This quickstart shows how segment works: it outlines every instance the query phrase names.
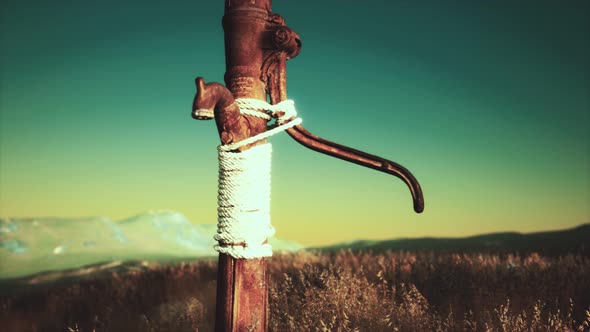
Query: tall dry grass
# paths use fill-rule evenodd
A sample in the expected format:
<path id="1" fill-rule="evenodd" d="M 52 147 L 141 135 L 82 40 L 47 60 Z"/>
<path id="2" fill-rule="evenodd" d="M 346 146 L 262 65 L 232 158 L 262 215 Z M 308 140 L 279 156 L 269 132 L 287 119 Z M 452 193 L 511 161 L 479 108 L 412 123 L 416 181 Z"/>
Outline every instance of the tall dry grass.
<path id="1" fill-rule="evenodd" d="M 533 254 L 524 257 L 516 255 L 475 255 L 389 252 L 377 254 L 342 251 L 334 254 L 320 254 L 302 253 L 277 257 L 272 265 L 272 286 L 270 292 L 271 314 L 271 328 L 276 331 L 512 331 L 574 331 L 589 330 L 590 316 L 590 261 L 588 257 L 570 255 L 562 257 L 548 258 Z"/>
<path id="2" fill-rule="evenodd" d="M 538 255 L 445 254 L 396 252 L 372 253 L 343 251 L 334 253 L 301 252 L 294 254 L 275 255 L 269 264 L 270 280 L 269 300 L 270 306 L 270 329 L 276 331 L 590 331 L 590 258 L 583 256 L 542 257 Z M 191 263 L 164 267 L 154 270 L 118 272 L 104 278 L 29 292 L 0 298 L 0 325 L 2 330 L 12 331 L 211 331 L 214 327 L 216 262 L 207 260 Z"/>

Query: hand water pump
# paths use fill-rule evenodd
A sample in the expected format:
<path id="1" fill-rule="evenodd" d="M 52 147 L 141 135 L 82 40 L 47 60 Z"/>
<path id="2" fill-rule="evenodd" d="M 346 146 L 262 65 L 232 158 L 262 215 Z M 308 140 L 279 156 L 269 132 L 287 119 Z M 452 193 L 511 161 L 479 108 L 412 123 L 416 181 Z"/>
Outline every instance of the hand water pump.
<path id="1" fill-rule="evenodd" d="M 394 162 L 329 141 L 312 134 L 301 126 L 301 119 L 297 118 L 293 101 L 287 100 L 286 87 L 286 62 L 298 55 L 301 49 L 301 40 L 297 33 L 287 26 L 284 19 L 278 14 L 272 12 L 272 0 L 225 0 L 225 13 L 223 19 L 226 61 L 225 86 L 218 83 L 207 83 L 200 77 L 196 79 L 197 91 L 193 104 L 192 118 L 203 120 L 214 118 L 220 135 L 219 159 L 218 231 L 217 236 L 219 256 L 217 296 L 216 331 L 266 331 L 268 326 L 267 258 L 273 253 L 266 239 L 275 232 L 270 223 L 270 158 L 271 148 L 266 138 L 284 130 L 296 141 L 315 151 L 396 176 L 408 186 L 412 197 L 414 210 L 419 214 L 425 208 L 421 187 L 412 174 L 405 168 Z"/>

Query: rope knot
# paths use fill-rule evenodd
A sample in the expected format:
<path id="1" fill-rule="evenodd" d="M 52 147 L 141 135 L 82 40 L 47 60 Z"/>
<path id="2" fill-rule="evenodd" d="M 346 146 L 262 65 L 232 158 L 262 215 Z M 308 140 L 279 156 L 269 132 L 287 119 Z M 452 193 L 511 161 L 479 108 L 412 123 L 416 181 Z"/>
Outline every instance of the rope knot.
<path id="1" fill-rule="evenodd" d="M 282 125 L 294 119 L 297 115 L 294 102 L 293 100 L 285 100 L 273 105 L 261 100 L 248 98 L 239 98 L 235 100 L 242 114 L 248 115 L 265 119 L 269 121 L 274 118 L 277 125 Z"/>
<path id="2" fill-rule="evenodd" d="M 241 147 L 269 137 L 302 123 L 302 118 L 296 118 L 297 114 L 293 100 L 286 100 L 274 105 L 261 100 L 248 98 L 238 98 L 235 101 L 239 108 L 241 113 L 245 115 L 252 116 L 264 119 L 268 121 L 275 119 L 275 126 L 264 132 L 241 141 L 219 146 L 219 151 L 231 151 Z"/>

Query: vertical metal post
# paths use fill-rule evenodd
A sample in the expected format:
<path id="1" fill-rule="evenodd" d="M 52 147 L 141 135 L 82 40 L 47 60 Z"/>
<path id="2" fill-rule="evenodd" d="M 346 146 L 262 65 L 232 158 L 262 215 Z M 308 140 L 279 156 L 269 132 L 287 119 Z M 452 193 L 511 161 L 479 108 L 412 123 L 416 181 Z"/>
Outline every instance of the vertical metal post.
<path id="1" fill-rule="evenodd" d="M 268 15 L 271 11 L 271 0 L 225 0 L 225 13 L 223 19 L 223 25 L 225 37 L 226 70 L 224 82 L 235 98 L 251 98 L 266 100 L 265 84 L 261 80 L 261 70 L 263 62 L 263 34 L 266 27 Z M 221 253 L 219 259 L 217 295 L 216 331 L 268 331 L 268 307 L 267 260 L 263 258 L 259 259 L 237 259 Z M 235 123 L 236 128 L 227 128 L 249 136 L 253 136 L 266 130 L 266 120 L 252 117 L 245 123 L 240 121 Z M 250 149 L 248 145 L 241 150 Z"/>

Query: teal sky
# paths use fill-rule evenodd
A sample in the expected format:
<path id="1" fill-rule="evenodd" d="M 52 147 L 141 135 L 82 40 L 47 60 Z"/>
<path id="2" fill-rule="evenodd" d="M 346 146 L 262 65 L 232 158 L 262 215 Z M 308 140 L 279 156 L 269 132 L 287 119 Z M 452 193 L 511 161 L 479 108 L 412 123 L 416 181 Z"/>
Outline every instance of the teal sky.
<path id="1" fill-rule="evenodd" d="M 590 1 L 346 1 L 275 0 L 273 6 L 302 37 L 302 53 L 288 63 L 288 94 L 295 101 L 306 128 L 319 136 L 396 161 L 410 169 L 422 184 L 426 205 L 424 214 L 414 214 L 406 185 L 395 178 L 306 150 L 285 134 L 273 138 L 272 218 L 279 238 L 314 245 L 350 240 L 426 236 L 457 236 L 496 231 L 531 231 L 570 227 L 590 220 Z M 5 1 L 0 6 L 0 217 L 77 216 L 103 215 L 118 220 L 152 208 L 181 211 L 195 223 L 216 223 L 217 139 L 215 123 L 194 121 L 190 116 L 195 76 L 222 83 L 225 70 L 222 27 L 223 1 L 39 1 Z"/>

